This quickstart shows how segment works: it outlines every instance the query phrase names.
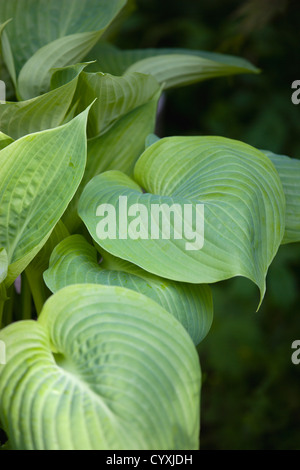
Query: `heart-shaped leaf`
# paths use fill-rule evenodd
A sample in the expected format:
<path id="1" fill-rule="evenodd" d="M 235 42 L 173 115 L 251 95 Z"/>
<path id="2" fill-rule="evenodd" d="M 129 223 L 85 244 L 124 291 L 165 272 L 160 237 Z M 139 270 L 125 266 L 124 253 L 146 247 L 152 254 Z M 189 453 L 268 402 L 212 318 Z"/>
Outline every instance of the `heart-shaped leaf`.
<path id="1" fill-rule="evenodd" d="M 29 263 L 46 241 L 55 225 L 61 217 L 77 189 L 84 171 L 86 160 L 86 132 L 87 110 L 62 127 L 25 136 L 0 151 L 0 247 L 6 248 L 10 267 L 6 281 L 9 285 Z"/>
<path id="2" fill-rule="evenodd" d="M 211 326 L 213 314 L 212 299 L 209 287 L 205 285 L 195 285 L 171 281 L 152 275 L 132 264 L 116 258 L 111 255 L 101 252 L 103 258 L 101 264 L 98 263 L 96 249 L 92 246 L 81 235 L 74 235 L 62 241 L 54 250 L 50 259 L 49 269 L 44 274 L 44 278 L 47 285 L 53 293 L 66 286 L 74 284 L 92 283 L 125 287 L 141 293 L 154 300 L 178 319 L 188 332 L 196 345 L 206 336 Z"/>
<path id="3" fill-rule="evenodd" d="M 73 285 L 61 290 L 48 300 L 38 321 L 17 322 L 1 331 L 0 340 L 6 342 L 7 364 L 0 367 L 0 421 L 9 437 L 11 449 L 61 449 L 65 450 L 74 449 L 137 450 L 148 449 L 189 450 L 198 448 L 200 373 L 198 356 L 189 335 L 175 318 L 147 297 L 125 288 L 90 285 Z"/>
<path id="4" fill-rule="evenodd" d="M 210 283 L 236 276 L 246 276 L 259 286 L 262 300 L 265 290 L 265 278 L 268 268 L 276 253 L 283 237 L 285 225 L 285 198 L 279 176 L 270 160 L 261 152 L 252 147 L 237 141 L 218 137 L 174 137 L 160 140 L 147 148 L 136 164 L 134 174 L 135 182 L 120 172 L 111 171 L 97 176 L 85 187 L 79 203 L 79 214 L 95 241 L 107 251 L 118 257 L 128 260 L 148 271 L 160 276 L 179 281 L 195 283 Z"/>
<path id="5" fill-rule="evenodd" d="M 266 150 L 262 150 L 271 160 L 278 171 L 284 190 L 286 201 L 286 209 L 285 232 L 282 242 L 284 244 L 300 241 L 300 160 L 283 155 L 278 155 Z"/>

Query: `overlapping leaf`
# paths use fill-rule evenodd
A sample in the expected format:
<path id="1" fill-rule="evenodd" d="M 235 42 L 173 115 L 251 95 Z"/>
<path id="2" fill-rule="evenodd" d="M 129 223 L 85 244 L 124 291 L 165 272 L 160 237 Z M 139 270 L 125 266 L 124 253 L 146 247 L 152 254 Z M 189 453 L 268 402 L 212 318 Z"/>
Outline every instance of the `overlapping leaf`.
<path id="1" fill-rule="evenodd" d="M 91 51 L 90 58 L 97 59 L 97 63 L 90 68 L 118 75 L 134 71 L 153 75 L 166 88 L 176 87 L 193 83 L 216 77 L 245 73 L 257 73 L 260 71 L 246 60 L 233 56 L 226 55 L 201 51 L 182 49 L 160 49 L 120 50 L 106 43 L 100 43 Z"/>
<path id="2" fill-rule="evenodd" d="M 28 321 L 11 325 L 0 333 L 0 340 L 5 341 L 7 352 L 7 364 L 0 367 L 0 421 L 10 437 L 11 449 L 67 449 L 100 449 L 111 450 L 150 449 L 189 450 L 198 448 L 200 371 L 198 357 L 190 337 L 176 319 L 157 304 L 145 296 L 124 288 L 91 285 L 87 284 L 66 287 L 54 295 L 46 304 L 38 322 Z"/>
<path id="3" fill-rule="evenodd" d="M 49 292 L 43 281 L 43 274 L 49 266 L 49 260 L 52 252 L 57 245 L 63 240 L 69 236 L 69 234 L 61 219 L 54 228 L 49 238 L 37 255 L 26 268 L 26 276 L 30 286 L 36 309 L 38 315 L 41 311 L 44 303 L 49 296 Z"/>
<path id="4" fill-rule="evenodd" d="M 29 263 L 44 244 L 72 198 L 81 180 L 84 171 L 86 160 L 86 124 L 88 109 L 69 123 L 61 127 L 26 136 L 7 146 L 0 153 L 0 247 L 6 249 L 9 263 L 9 270 L 5 283 L 9 285 Z"/>
<path id="5" fill-rule="evenodd" d="M 84 109 L 85 105 L 98 98 L 91 111 L 88 122 L 88 131 L 91 138 L 88 141 L 88 154 L 86 170 L 81 186 L 64 217 L 64 222 L 72 234 L 78 227 L 80 220 L 77 215 L 77 209 L 78 199 L 84 187 L 93 176 L 110 169 L 119 169 L 131 175 L 135 163 L 144 149 L 146 136 L 154 131 L 157 105 L 161 90 L 159 85 L 153 77 L 137 73 L 129 74 L 125 77 L 117 77 L 107 74 L 93 74 L 84 72 L 80 75 L 79 84 L 75 96 L 74 101 L 79 103 L 78 110 Z"/>
<path id="6" fill-rule="evenodd" d="M 8 258 L 6 250 L 4 248 L 0 248 L 0 284 L 4 281 L 7 275 L 8 269 Z"/>
<path id="7" fill-rule="evenodd" d="M 0 0 L 0 22 L 4 23 L 7 19 L 13 19 L 7 27 L 8 37 L 15 64 L 16 74 L 18 81 L 19 94 L 23 100 L 28 100 L 48 90 L 50 82 L 50 70 L 54 67 L 60 67 L 80 61 L 96 43 L 111 21 L 125 4 L 127 0 L 97 0 L 72 0 L 71 5 L 69 0 L 22 0 L 22 3 L 18 0 Z"/>
<path id="8" fill-rule="evenodd" d="M 96 137 L 108 130 L 120 119 L 135 109 L 147 103 L 155 97 L 159 93 L 160 88 L 156 80 L 151 76 L 138 73 L 131 73 L 125 76 L 119 77 L 108 74 L 98 73 L 89 73 L 83 72 L 80 77 L 75 99 L 80 97 L 79 110 L 85 109 L 88 104 L 96 98 L 97 100 L 91 111 L 88 122 L 88 137 Z"/>
<path id="9" fill-rule="evenodd" d="M 284 190 L 286 201 L 286 209 L 285 232 L 282 242 L 284 244 L 300 241 L 300 160 L 291 158 L 287 156 L 274 154 L 273 152 L 262 150 L 272 161 L 279 174 Z"/>
<path id="10" fill-rule="evenodd" d="M 0 67 L 1 74 L 1 78 L 6 85 L 8 82 L 10 87 L 16 87 L 16 74 L 13 55 L 12 54 L 10 43 L 6 32 L 6 28 L 10 21 L 9 19 L 1 24 L 0 25 L 0 59 L 1 69 Z M 9 83 L 11 79 L 11 83 Z"/>
<path id="11" fill-rule="evenodd" d="M 249 278 L 259 286 L 262 300 L 265 290 L 265 276 L 282 240 L 285 226 L 285 200 L 282 185 L 275 167 L 263 153 L 243 143 L 219 137 L 176 137 L 163 139 L 148 147 L 136 164 L 134 173 L 135 181 L 120 172 L 111 171 L 97 176 L 86 186 L 79 203 L 79 214 L 93 237 L 104 249 L 114 255 L 132 262 L 146 270 L 160 276 L 179 281 L 195 283 L 209 283 L 240 275 Z M 105 234 L 99 236 L 98 224 L 106 223 L 105 218 L 97 216 L 101 204 L 110 204 L 116 209 L 116 237 Z M 159 220 L 151 218 L 153 205 L 162 205 L 164 223 L 168 221 L 170 236 L 165 238 L 165 232 Z M 201 234 L 196 226 L 197 222 L 196 209 L 204 203 L 204 245 L 201 249 Z M 125 219 L 121 214 L 120 196 L 126 197 L 127 208 L 135 207 L 135 215 L 128 216 L 125 209 L 126 229 L 118 223 Z M 182 226 L 186 222 L 187 233 L 177 233 L 178 216 Z M 134 238 L 130 235 L 131 221 L 139 233 Z M 168 213 L 175 203 L 175 215 L 173 219 Z M 152 237 L 152 228 L 158 229 L 158 237 Z M 187 245 L 192 242 L 198 244 L 193 251 Z M 146 210 L 137 209 L 135 204 L 141 204 Z M 184 218 L 186 203 L 190 210 Z M 199 220 L 201 225 L 201 212 Z"/>
<path id="12" fill-rule="evenodd" d="M 71 68 L 72 75 L 65 78 L 65 84 L 41 96 L 25 101 L 4 104 L 0 106 L 0 129 L 14 138 L 17 139 L 25 135 L 47 129 L 57 127 L 62 124 L 70 107 L 73 100 L 78 81 L 79 74 L 86 64 L 80 64 Z"/>
<path id="13" fill-rule="evenodd" d="M 183 283 L 178 283 L 154 276 L 139 268 L 129 263 L 102 252 L 104 258 L 99 266 L 96 249 L 92 246 L 81 235 L 75 235 L 64 240 L 54 249 L 50 261 L 49 268 L 44 274 L 44 280 L 53 293 L 66 286 L 74 284 L 92 283 L 106 285 L 122 286 L 141 293 L 154 300 L 178 319 L 189 333 L 195 344 L 199 344 L 209 331 L 212 321 L 213 312 L 211 292 L 207 285 L 195 285 Z"/>
<path id="14" fill-rule="evenodd" d="M 7 135 L 0 131 L 0 150 L 1 150 L 12 143 L 13 141 L 13 139 Z"/>
<path id="15" fill-rule="evenodd" d="M 98 32 L 82 33 L 60 38 L 38 50 L 25 64 L 20 73 L 18 80 L 18 90 L 20 97 L 24 100 L 28 100 L 49 91 L 51 82 L 51 70 L 55 68 L 63 67 L 68 65 L 75 64 L 83 58 L 92 45 L 97 41 L 101 34 Z"/>

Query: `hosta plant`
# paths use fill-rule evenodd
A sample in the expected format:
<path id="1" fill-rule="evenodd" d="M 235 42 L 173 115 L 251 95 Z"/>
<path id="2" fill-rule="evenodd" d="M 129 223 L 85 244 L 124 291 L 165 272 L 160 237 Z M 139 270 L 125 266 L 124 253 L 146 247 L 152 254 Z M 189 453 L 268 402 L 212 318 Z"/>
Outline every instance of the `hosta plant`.
<path id="1" fill-rule="evenodd" d="M 1 38 L 0 77 L 6 86 L 7 101 L 0 106 L 0 425 L 7 438 L 6 449 L 78 449 L 199 449 L 201 371 L 196 347 L 209 332 L 213 319 L 212 293 L 209 284 L 237 276 L 247 277 L 257 285 L 260 293 L 259 307 L 265 295 L 267 271 L 281 244 L 300 241 L 300 161 L 222 137 L 206 136 L 158 138 L 154 133 L 158 103 L 165 90 L 217 77 L 258 71 L 252 64 L 240 58 L 201 51 L 178 49 L 119 50 L 101 37 L 126 4 L 126 0 L 0 0 L 0 32 Z M 178 217 L 187 210 L 195 215 L 179 234 Z M 158 220 L 169 221 L 169 237 L 163 230 Z M 160 210 L 155 227 L 151 211 L 154 206 Z M 124 236 L 122 223 L 125 219 L 129 226 L 130 237 Z M 105 228 L 107 236 L 99 237 L 99 227 Z M 115 216 L 114 222 L 103 220 L 111 213 Z"/>

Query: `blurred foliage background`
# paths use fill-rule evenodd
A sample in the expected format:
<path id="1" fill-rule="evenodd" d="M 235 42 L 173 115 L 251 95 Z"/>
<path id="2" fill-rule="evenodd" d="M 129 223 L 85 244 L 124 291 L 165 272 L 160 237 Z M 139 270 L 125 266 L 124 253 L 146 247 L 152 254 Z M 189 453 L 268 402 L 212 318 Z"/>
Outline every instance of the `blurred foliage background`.
<path id="1" fill-rule="evenodd" d="M 116 21 L 109 32 L 108 38 L 121 48 L 182 47 L 234 54 L 248 59 L 261 69 L 261 75 L 247 75 L 213 80 L 189 87 L 170 91 L 165 95 L 164 104 L 157 131 L 160 136 L 175 135 L 219 135 L 244 141 L 254 146 L 295 157 L 300 157 L 299 125 L 300 121 L 300 107 L 291 103 L 291 83 L 300 78 L 299 49 L 300 19 L 300 0 L 181 0 L 133 0 L 129 5 L 121 20 Z M 262 307 L 257 314 L 258 294 L 256 287 L 246 280 L 238 278 L 214 286 L 215 319 L 211 332 L 199 348 L 203 372 L 201 449 L 300 449 L 300 367 L 291 363 L 291 343 L 300 337 L 300 244 L 283 246 L 269 271 L 267 293 Z"/>

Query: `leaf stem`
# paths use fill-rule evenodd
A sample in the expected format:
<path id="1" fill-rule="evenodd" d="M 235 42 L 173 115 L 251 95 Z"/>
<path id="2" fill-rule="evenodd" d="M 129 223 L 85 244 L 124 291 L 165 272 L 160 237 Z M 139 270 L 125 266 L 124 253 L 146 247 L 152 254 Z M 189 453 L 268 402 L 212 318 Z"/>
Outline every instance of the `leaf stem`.
<path id="1" fill-rule="evenodd" d="M 36 272 L 32 269 L 27 268 L 25 272 L 27 281 L 30 287 L 30 288 L 38 317 L 42 310 L 43 306 L 45 302 L 49 296 L 46 289 L 43 279 L 38 271 Z"/>
<path id="2" fill-rule="evenodd" d="M 3 283 L 1 283 L 0 286 L 0 330 L 3 326 L 3 322 L 4 306 L 7 299 L 6 289 Z"/>
<path id="3" fill-rule="evenodd" d="M 2 326 L 5 327 L 11 323 L 12 323 L 13 319 L 13 312 L 15 297 L 15 290 L 14 285 L 11 285 L 7 291 L 7 297 L 8 297 L 5 310 L 3 308 Z"/>
<path id="4" fill-rule="evenodd" d="M 0 329 L 1 331 L 2 327 L 3 314 L 5 301 L 0 298 Z"/>
<path id="5" fill-rule="evenodd" d="M 32 297 L 30 287 L 27 279 L 24 273 L 22 275 L 21 300 L 21 304 L 22 308 L 21 310 L 22 320 L 27 320 L 32 318 Z"/>

